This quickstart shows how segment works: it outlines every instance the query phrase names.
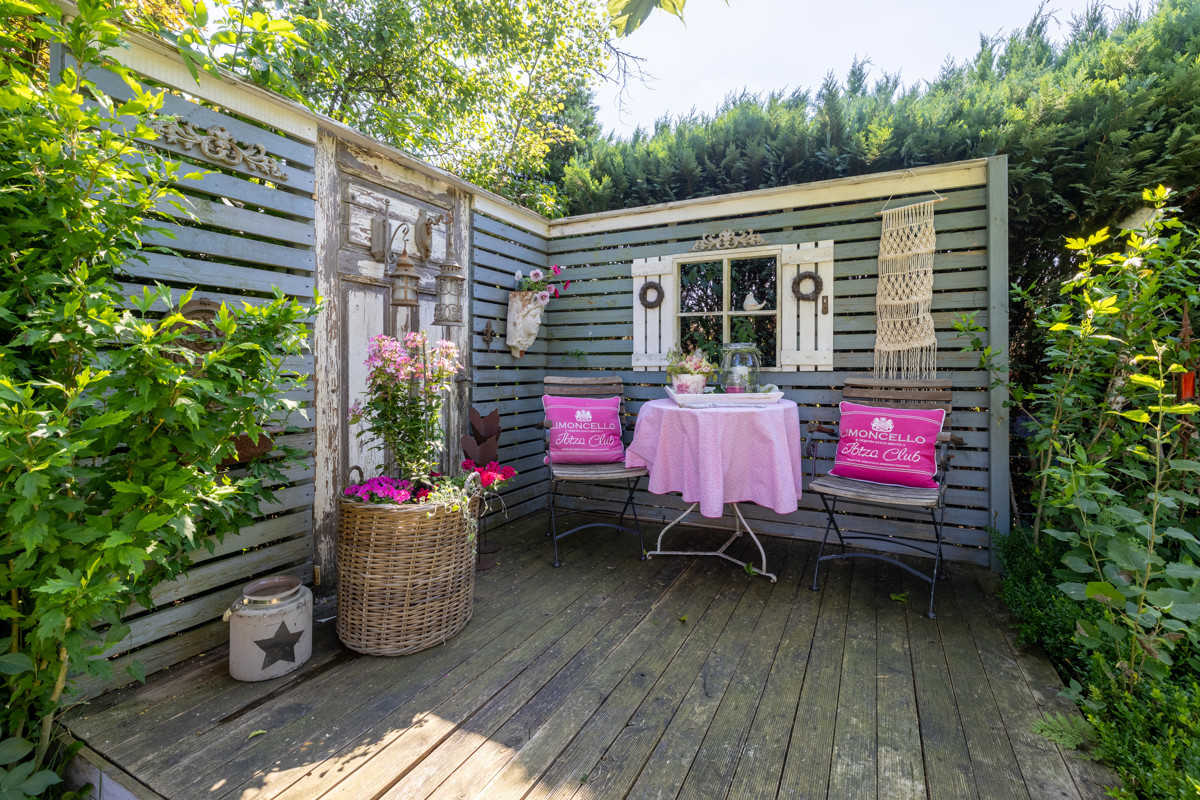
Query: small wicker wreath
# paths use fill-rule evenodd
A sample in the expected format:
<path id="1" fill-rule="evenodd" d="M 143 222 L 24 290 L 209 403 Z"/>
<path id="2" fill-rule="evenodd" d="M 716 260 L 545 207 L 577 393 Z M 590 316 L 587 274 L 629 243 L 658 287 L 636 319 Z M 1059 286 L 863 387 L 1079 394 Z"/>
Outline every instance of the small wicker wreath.
<path id="1" fill-rule="evenodd" d="M 661 284 L 656 281 L 648 281 L 642 285 L 639 294 L 639 300 L 642 306 L 647 309 L 653 309 L 659 307 L 663 301 L 665 293 Z M 647 298 L 652 290 L 654 294 L 653 299 Z"/>
<path id="2" fill-rule="evenodd" d="M 806 271 L 798 274 L 794 279 L 792 283 L 791 290 L 794 297 L 799 301 L 814 301 L 821 295 L 823 288 L 823 281 L 821 277 L 818 273 L 811 271 Z M 811 280 L 813 283 L 813 288 L 808 292 L 800 292 L 801 284 L 806 280 Z"/>

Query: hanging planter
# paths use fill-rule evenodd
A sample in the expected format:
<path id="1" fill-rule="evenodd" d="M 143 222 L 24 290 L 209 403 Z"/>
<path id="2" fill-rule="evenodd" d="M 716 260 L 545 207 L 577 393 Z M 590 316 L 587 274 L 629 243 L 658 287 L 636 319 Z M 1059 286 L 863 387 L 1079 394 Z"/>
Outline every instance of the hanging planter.
<path id="1" fill-rule="evenodd" d="M 571 281 L 567 280 L 560 284 L 564 270 L 556 265 L 552 265 L 548 274 L 540 269 L 533 269 L 527 277 L 520 270 L 515 273 L 517 290 L 508 293 L 509 302 L 507 316 L 506 342 L 514 358 L 521 358 L 536 339 L 545 306 L 562 291 L 569 289 Z"/>
<path id="2" fill-rule="evenodd" d="M 547 300 L 546 292 L 524 291 L 509 292 L 509 300 L 507 316 L 506 342 L 514 358 L 521 358 L 536 339 Z"/>

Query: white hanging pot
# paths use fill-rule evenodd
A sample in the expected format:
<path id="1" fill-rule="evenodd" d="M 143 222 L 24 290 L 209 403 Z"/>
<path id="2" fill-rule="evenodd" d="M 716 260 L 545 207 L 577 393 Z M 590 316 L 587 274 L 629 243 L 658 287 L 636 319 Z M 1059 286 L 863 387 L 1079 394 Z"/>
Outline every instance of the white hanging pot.
<path id="1" fill-rule="evenodd" d="M 233 678 L 244 681 L 258 681 L 276 678 L 294 671 L 310 658 L 312 650 L 312 592 L 293 576 L 273 576 L 255 581 L 244 587 L 242 595 L 225 613 L 224 620 L 230 623 L 229 671 Z"/>
<path id="2" fill-rule="evenodd" d="M 544 307 L 537 299 L 538 293 L 525 291 L 509 292 L 507 319 L 506 342 L 514 358 L 521 358 L 535 340 L 541 323 Z"/>

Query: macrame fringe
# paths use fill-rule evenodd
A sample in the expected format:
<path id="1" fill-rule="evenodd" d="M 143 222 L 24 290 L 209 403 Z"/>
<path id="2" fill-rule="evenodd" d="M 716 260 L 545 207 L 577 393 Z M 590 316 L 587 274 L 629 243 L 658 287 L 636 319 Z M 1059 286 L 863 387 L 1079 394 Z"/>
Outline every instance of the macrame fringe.
<path id="1" fill-rule="evenodd" d="M 877 339 L 874 361 L 874 376 L 885 379 L 933 379 L 936 375 L 936 335 L 931 314 L 935 236 L 933 221 L 933 207 L 933 200 L 884 211 L 880 247 L 877 298 Z"/>

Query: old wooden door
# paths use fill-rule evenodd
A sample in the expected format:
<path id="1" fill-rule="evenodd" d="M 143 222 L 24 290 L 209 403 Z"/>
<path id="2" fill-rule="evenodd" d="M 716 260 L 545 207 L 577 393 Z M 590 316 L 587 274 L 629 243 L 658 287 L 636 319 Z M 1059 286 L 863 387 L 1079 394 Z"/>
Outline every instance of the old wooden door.
<path id="1" fill-rule="evenodd" d="M 351 405 L 363 398 L 368 372 L 365 362 L 368 339 L 379 334 L 399 337 L 408 331 L 424 330 L 432 341 L 448 339 L 464 349 L 467 344 L 466 327 L 433 326 L 435 276 L 446 257 L 448 239 L 460 264 L 467 263 L 469 197 L 452 187 L 406 167 L 377 151 L 369 152 L 322 132 L 320 145 L 328 168 L 318 173 L 318 204 L 325 216 L 318 221 L 318 283 L 326 304 L 318 324 L 316 363 L 318 475 L 315 502 L 315 562 L 320 570 L 319 594 L 327 596 L 336 590 L 335 547 L 337 499 L 350 478 L 350 467 L 359 466 L 367 477 L 378 474 L 385 458 L 371 438 L 359 436 L 361 425 L 351 426 L 346 419 Z M 372 225 L 372 219 L 390 216 L 391 229 L 401 222 L 409 226 L 407 241 L 403 231 L 392 240 L 394 253 L 406 249 L 421 276 L 418 308 L 391 306 L 391 285 L 381 255 L 388 242 L 373 241 L 386 226 Z M 458 463 L 457 443 L 463 432 L 469 377 L 465 365 L 443 419 L 448 441 L 442 471 L 452 471 Z M 415 236 L 419 223 L 449 213 L 450 237 L 446 221 L 433 227 L 428 238 Z"/>

